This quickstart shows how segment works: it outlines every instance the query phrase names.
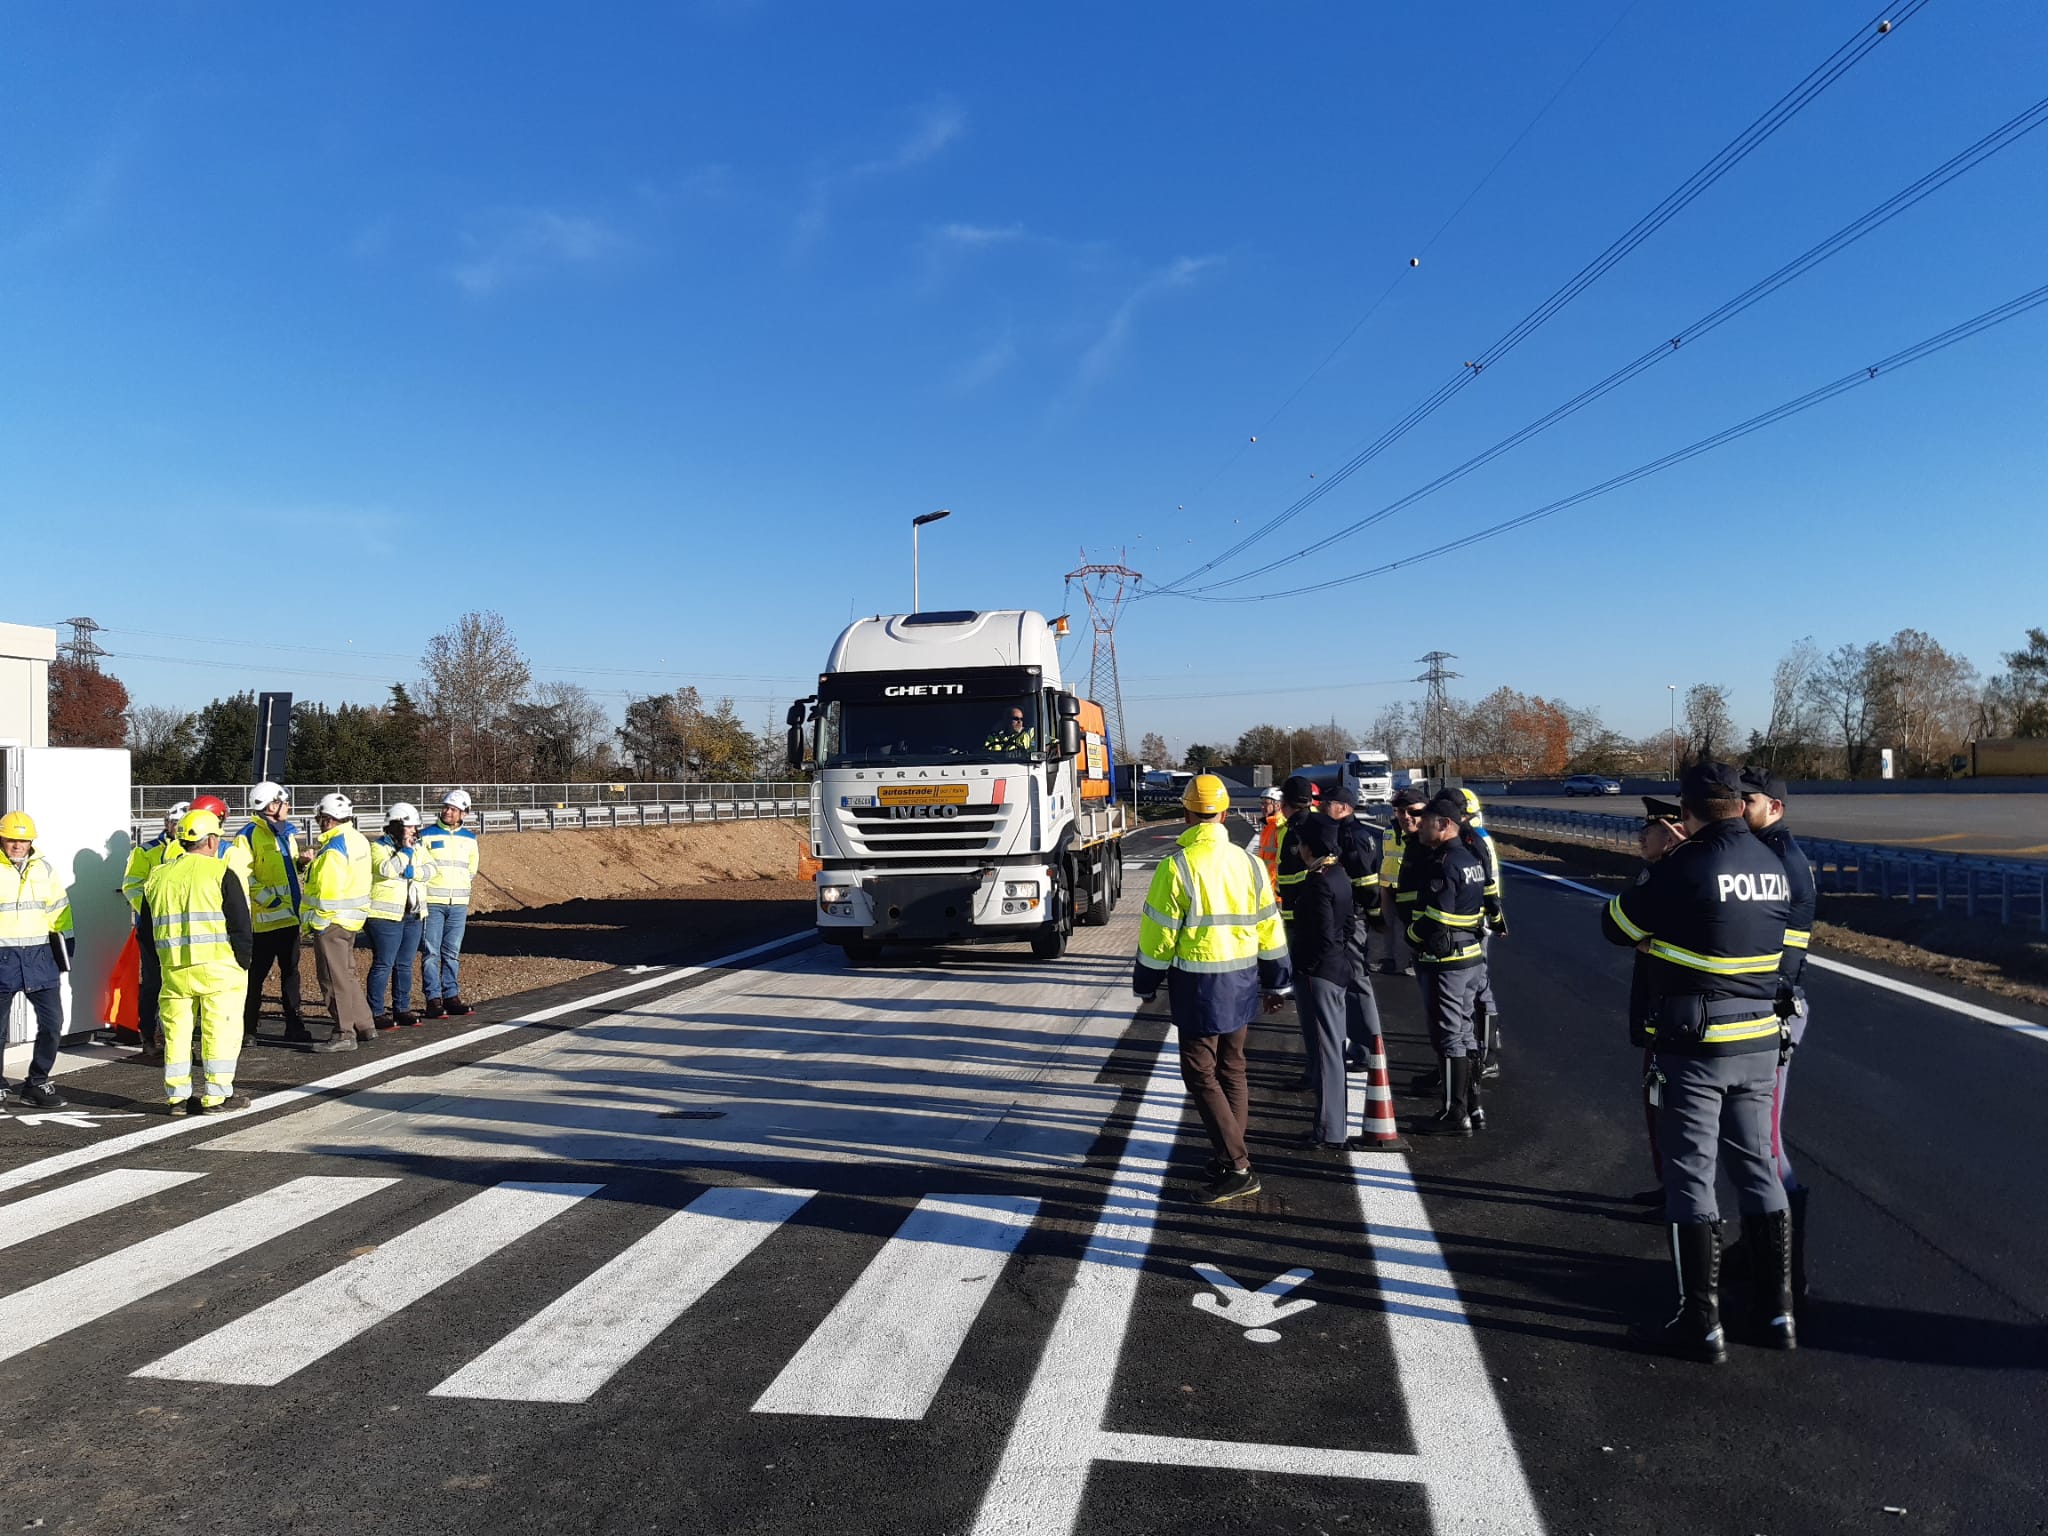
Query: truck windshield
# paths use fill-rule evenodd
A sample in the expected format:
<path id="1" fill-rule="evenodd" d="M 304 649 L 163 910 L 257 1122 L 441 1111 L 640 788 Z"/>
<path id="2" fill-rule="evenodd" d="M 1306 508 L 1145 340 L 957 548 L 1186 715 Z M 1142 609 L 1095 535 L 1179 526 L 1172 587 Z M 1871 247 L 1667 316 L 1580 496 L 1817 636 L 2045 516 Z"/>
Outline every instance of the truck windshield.
<path id="1" fill-rule="evenodd" d="M 1038 751 L 1043 731 L 1036 697 L 991 699 L 894 699 L 879 701 L 836 701 L 825 704 L 821 716 L 818 760 L 824 766 L 899 765 L 962 760 L 991 761 L 1026 761 Z"/>

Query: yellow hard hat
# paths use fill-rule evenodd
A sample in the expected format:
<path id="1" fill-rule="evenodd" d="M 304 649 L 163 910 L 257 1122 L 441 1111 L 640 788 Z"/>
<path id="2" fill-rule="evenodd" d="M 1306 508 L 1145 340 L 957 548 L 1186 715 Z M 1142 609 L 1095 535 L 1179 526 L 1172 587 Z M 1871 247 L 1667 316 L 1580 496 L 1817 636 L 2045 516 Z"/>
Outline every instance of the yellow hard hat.
<path id="1" fill-rule="evenodd" d="M 1212 815 L 1227 811 L 1229 804 L 1229 792 L 1223 781 L 1214 774 L 1201 774 L 1192 779 L 1182 797 L 1182 804 L 1187 810 L 1204 815 Z"/>
<path id="2" fill-rule="evenodd" d="M 0 816 L 0 839 L 35 841 L 38 833 L 34 821 L 25 812 L 16 811 Z"/>
<path id="3" fill-rule="evenodd" d="M 205 810 L 190 810 L 179 820 L 178 837 L 181 842 L 198 842 L 221 831 L 221 821 L 213 812 Z"/>
<path id="4" fill-rule="evenodd" d="M 1480 814 L 1482 809 L 1480 800 L 1476 793 L 1468 788 L 1461 788 L 1460 793 L 1463 799 L 1468 815 L 1475 815 Z"/>

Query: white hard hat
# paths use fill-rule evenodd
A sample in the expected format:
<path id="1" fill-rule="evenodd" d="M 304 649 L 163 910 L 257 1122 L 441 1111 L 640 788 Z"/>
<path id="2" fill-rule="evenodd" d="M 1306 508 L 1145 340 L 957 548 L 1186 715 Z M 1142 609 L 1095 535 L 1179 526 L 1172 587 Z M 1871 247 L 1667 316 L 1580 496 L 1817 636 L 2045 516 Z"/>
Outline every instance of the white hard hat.
<path id="1" fill-rule="evenodd" d="M 317 813 L 336 820 L 352 820 L 354 813 L 353 803 L 347 795 L 334 791 L 322 797 L 317 804 Z"/>
<path id="2" fill-rule="evenodd" d="M 260 811 L 278 800 L 288 798 L 284 787 L 274 781 L 263 781 L 252 788 L 249 794 L 249 809 Z"/>
<path id="3" fill-rule="evenodd" d="M 1281 790 L 1276 787 L 1269 787 L 1261 792 L 1261 799 L 1269 801 L 1278 801 L 1283 798 Z"/>
<path id="4" fill-rule="evenodd" d="M 386 823 L 400 823 L 407 826 L 416 827 L 420 826 L 420 813 L 415 806 L 407 802 L 398 802 L 391 805 L 384 814 Z"/>
<path id="5" fill-rule="evenodd" d="M 454 807 L 466 811 L 472 808 L 472 798 L 466 790 L 457 788 L 449 791 L 444 797 L 441 803 L 445 807 Z"/>
<path id="6" fill-rule="evenodd" d="M 191 802 L 186 800 L 180 800 L 169 807 L 165 813 L 165 821 L 172 822 L 191 809 Z"/>

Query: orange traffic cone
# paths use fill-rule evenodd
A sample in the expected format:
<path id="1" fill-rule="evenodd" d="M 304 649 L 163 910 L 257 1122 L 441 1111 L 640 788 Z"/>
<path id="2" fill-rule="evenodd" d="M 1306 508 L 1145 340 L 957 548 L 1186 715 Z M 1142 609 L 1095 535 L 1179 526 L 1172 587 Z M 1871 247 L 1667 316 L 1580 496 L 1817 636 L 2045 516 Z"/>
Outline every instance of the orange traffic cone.
<path id="1" fill-rule="evenodd" d="M 1393 1111 L 1393 1098 L 1383 1036 L 1376 1033 L 1370 1050 L 1364 1095 L 1364 1124 L 1362 1133 L 1350 1143 L 1355 1150 L 1375 1152 L 1402 1152 L 1409 1149 L 1409 1142 L 1399 1134 Z"/>

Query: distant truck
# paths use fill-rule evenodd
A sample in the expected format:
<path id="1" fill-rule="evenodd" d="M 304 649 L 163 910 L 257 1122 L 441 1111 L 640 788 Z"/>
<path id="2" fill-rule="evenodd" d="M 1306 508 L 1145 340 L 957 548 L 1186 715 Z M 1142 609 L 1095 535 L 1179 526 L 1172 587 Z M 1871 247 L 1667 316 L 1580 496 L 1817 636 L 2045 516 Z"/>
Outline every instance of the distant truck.
<path id="1" fill-rule="evenodd" d="M 815 763 L 812 793 L 813 856 L 817 859 L 815 923 L 821 940 L 842 948 L 850 965 L 873 963 L 884 946 L 1025 940 L 1040 960 L 1063 955 L 1074 925 L 1105 925 L 1121 893 L 1129 810 L 1115 799 L 1113 750 L 1100 706 L 1064 687 L 1053 628 L 1041 613 L 1025 610 L 930 612 L 868 618 L 851 623 L 834 644 L 814 695 L 793 704 L 788 717 L 790 766 Z"/>
<path id="2" fill-rule="evenodd" d="M 1356 789 L 1362 801 L 1369 805 L 1390 804 L 1394 789 L 1393 771 L 1388 755 L 1381 750 L 1360 748 L 1348 750 L 1343 761 L 1321 764 L 1295 771 L 1326 791 L 1341 782 L 1348 783 Z"/>
<path id="3" fill-rule="evenodd" d="M 1975 777 L 2020 776 L 2048 776 L 2048 738 L 1981 739 L 1969 743 L 1967 755 L 1956 758 L 1952 766 L 1959 772 Z"/>

